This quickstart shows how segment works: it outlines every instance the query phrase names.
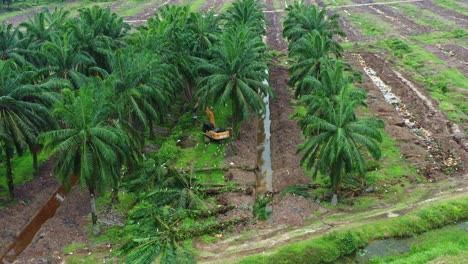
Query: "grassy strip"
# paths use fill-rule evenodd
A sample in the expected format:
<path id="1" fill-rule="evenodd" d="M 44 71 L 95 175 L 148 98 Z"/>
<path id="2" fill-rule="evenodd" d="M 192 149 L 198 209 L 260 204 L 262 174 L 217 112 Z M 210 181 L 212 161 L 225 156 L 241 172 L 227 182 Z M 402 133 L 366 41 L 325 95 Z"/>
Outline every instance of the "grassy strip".
<path id="1" fill-rule="evenodd" d="M 433 0 L 433 1 L 435 4 L 440 6 L 451 10 L 458 13 L 468 16 L 468 6 L 466 3 L 450 0 Z"/>
<path id="2" fill-rule="evenodd" d="M 21 185 L 30 180 L 33 179 L 33 162 L 32 155 L 28 152 L 21 156 L 15 156 L 12 160 L 13 175 L 13 179 L 15 186 Z M 6 167 L 4 161 L 4 156 L 0 163 L 0 198 L 6 198 L 8 195 L 8 190 L 6 176 Z M 48 158 L 47 154 L 41 153 L 38 157 L 38 163 L 41 164 L 45 162 Z"/>
<path id="3" fill-rule="evenodd" d="M 422 233 L 426 231 L 442 227 L 468 218 L 468 196 L 454 201 L 444 202 L 430 207 L 426 207 L 407 215 L 396 218 L 387 219 L 347 230 L 333 232 L 322 237 L 291 244 L 279 248 L 273 253 L 269 255 L 256 255 L 245 258 L 239 263 L 311 263 L 309 264 L 317 263 L 332 262 L 342 256 L 347 255 L 368 244 L 369 241 L 392 237 L 405 237 Z"/>
<path id="4" fill-rule="evenodd" d="M 392 30 L 391 25 L 380 19 L 376 16 L 366 13 L 360 13 L 358 14 L 352 14 L 347 17 L 353 27 L 359 29 L 363 35 L 368 36 L 382 36 L 389 32 L 387 31 Z"/>
<path id="5" fill-rule="evenodd" d="M 448 31 L 457 27 L 457 26 L 454 22 L 434 13 L 424 9 L 417 7 L 413 4 L 397 4 L 394 6 L 402 9 L 403 13 L 407 14 L 410 19 L 414 21 L 418 24 L 424 26 L 428 26 L 441 31 Z"/>
<path id="6" fill-rule="evenodd" d="M 190 10 L 193 11 L 198 11 L 203 4 L 205 3 L 205 0 L 197 0 L 193 1 L 190 5 Z"/>
<path id="7" fill-rule="evenodd" d="M 449 256 L 458 257 L 468 253 L 468 237 L 459 234 L 463 233 L 463 227 L 457 226 L 451 226 L 428 232 L 415 237 L 414 241 L 417 241 L 410 245 L 410 252 L 405 254 L 400 254 L 395 256 L 379 257 L 375 257 L 371 259 L 371 263 L 391 263 L 395 264 L 404 263 L 409 263 L 416 264 L 421 263 L 426 263 L 437 258 L 444 257 L 444 259 Z M 463 261 L 445 261 L 442 263 L 463 263 Z M 443 262 L 435 262 L 439 264 Z M 464 227 L 466 233 L 466 226 L 465 228 Z"/>
<path id="8" fill-rule="evenodd" d="M 457 28 L 459 29 L 454 29 L 453 31 L 447 32 L 435 32 L 430 34 L 426 34 L 415 36 L 409 36 L 410 39 L 415 40 L 420 43 L 423 44 L 443 44 L 448 43 L 457 44 L 462 46 L 466 45 L 466 43 L 468 40 L 468 32 L 461 28 Z"/>

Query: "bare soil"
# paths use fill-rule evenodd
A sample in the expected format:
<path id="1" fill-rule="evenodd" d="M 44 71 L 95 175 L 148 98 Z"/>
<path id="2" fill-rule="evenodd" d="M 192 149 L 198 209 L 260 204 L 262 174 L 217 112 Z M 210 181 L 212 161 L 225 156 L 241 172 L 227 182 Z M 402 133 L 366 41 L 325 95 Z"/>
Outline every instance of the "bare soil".
<path id="1" fill-rule="evenodd" d="M 89 195 L 86 191 L 80 190 L 80 186 L 75 186 L 67 196 L 62 204 L 58 209 L 54 217 L 50 219 L 44 224 L 36 235 L 28 248 L 16 259 L 15 263 L 40 263 L 39 261 L 47 263 L 61 263 L 62 250 L 64 246 L 71 244 L 86 243 L 90 242 L 88 237 L 91 232 L 88 233 L 86 226 L 91 222 L 87 217 L 90 212 L 90 204 Z"/>
<path id="2" fill-rule="evenodd" d="M 47 202 L 51 195 L 59 186 L 55 178 L 51 174 L 52 161 L 47 162 L 40 168 L 41 172 L 39 176 L 23 185 L 15 187 L 15 192 L 17 203 L 0 210 L 0 256 L 2 256 L 5 252 L 7 245 L 14 241 L 14 239 L 40 208 Z"/>

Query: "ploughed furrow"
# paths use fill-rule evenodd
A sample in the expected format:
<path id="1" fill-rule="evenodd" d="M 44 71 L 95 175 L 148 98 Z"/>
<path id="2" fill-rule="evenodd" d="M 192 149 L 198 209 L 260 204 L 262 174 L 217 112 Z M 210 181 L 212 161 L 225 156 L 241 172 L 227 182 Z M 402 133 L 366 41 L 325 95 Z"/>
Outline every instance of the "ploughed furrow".
<path id="1" fill-rule="evenodd" d="M 412 4 L 421 9 L 429 10 L 430 11 L 443 17 L 443 18 L 454 22 L 459 26 L 463 28 L 468 28 L 468 17 L 456 12 L 446 8 L 444 8 L 435 4 L 431 1 L 419 1 L 421 2 L 416 2 L 412 3 Z"/>
<path id="2" fill-rule="evenodd" d="M 200 10 L 207 11 L 212 11 L 218 13 L 219 13 L 221 9 L 224 5 L 226 1 L 227 0 L 206 0 L 202 5 L 200 8 Z"/>
<path id="3" fill-rule="evenodd" d="M 453 176 L 465 174 L 468 157 L 468 143 L 460 128 L 448 120 L 444 114 L 439 110 L 436 102 L 432 100 L 425 90 L 418 87 L 400 72 L 393 70 L 391 64 L 376 54 L 369 53 L 353 54 L 350 60 L 354 67 L 362 69 L 366 81 L 361 85 L 369 94 L 369 107 L 378 117 L 383 119 L 387 124 L 386 131 L 390 136 L 395 138 L 399 141 L 402 154 L 412 163 L 421 170 L 424 175 L 432 181 L 447 177 L 447 172 L 451 171 Z"/>
<path id="4" fill-rule="evenodd" d="M 401 35 L 407 36 L 411 36 L 432 33 L 433 29 L 428 27 L 422 26 L 409 19 L 406 15 L 404 15 L 390 7 L 385 5 L 368 5 L 370 6 L 359 7 L 359 10 L 361 10 L 375 14 L 382 18 L 382 20 L 389 22 Z M 373 3 L 373 0 L 353 0 L 354 3 L 358 4 L 362 4 Z"/>
<path id="5" fill-rule="evenodd" d="M 464 61 L 468 59 L 468 56 L 459 56 L 449 48 L 455 44 L 440 45 L 442 44 L 425 44 L 427 45 L 422 45 L 422 47 L 436 56 L 445 62 L 448 68 L 455 68 L 467 78 L 468 78 L 468 62 Z M 454 45 L 458 48 L 464 49 L 463 47 Z"/>
<path id="6" fill-rule="evenodd" d="M 154 15 L 159 7 L 166 5 L 171 5 L 178 4 L 178 0 L 160 0 L 155 3 L 147 4 L 143 9 L 143 10 L 134 15 L 132 15 L 125 17 L 125 22 L 134 26 L 141 26 L 146 24 L 148 19 L 154 16 Z"/>

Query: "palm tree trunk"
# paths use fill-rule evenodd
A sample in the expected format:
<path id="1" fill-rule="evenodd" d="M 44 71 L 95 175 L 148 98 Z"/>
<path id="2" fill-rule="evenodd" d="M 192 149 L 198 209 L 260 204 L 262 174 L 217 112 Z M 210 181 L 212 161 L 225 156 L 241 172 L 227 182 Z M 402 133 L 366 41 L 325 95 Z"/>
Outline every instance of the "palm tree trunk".
<path id="1" fill-rule="evenodd" d="M 8 186 L 9 194 L 10 199 L 14 199 L 14 186 L 12 169 L 11 160 L 12 156 L 11 154 L 12 150 L 7 148 L 6 151 L 6 163 L 7 175 L 6 173 L 7 178 L 7 182 Z"/>
<path id="2" fill-rule="evenodd" d="M 154 128 L 153 121 L 150 117 L 148 120 L 149 132 L 149 138 L 150 140 L 154 140 L 155 138 Z"/>
<path id="3" fill-rule="evenodd" d="M 233 100 L 232 105 L 232 121 L 231 125 L 233 130 L 233 136 L 236 140 L 237 139 L 240 137 L 240 125 L 239 110 L 235 102 Z"/>
<path id="4" fill-rule="evenodd" d="M 112 190 L 111 201 L 113 205 L 115 205 L 119 203 L 120 201 L 119 202 L 118 192 L 118 188 L 116 187 L 115 186 Z"/>
<path id="5" fill-rule="evenodd" d="M 90 198 L 91 208 L 91 212 L 93 228 L 93 233 L 96 235 L 100 233 L 99 227 L 97 223 L 97 215 L 96 206 L 95 193 L 95 189 L 91 187 L 89 187 Z"/>
<path id="6" fill-rule="evenodd" d="M 39 176 L 38 159 L 37 155 L 37 151 L 33 151 L 32 153 L 33 159 L 33 170 L 34 168 L 33 174 L 34 178 L 38 177 Z"/>

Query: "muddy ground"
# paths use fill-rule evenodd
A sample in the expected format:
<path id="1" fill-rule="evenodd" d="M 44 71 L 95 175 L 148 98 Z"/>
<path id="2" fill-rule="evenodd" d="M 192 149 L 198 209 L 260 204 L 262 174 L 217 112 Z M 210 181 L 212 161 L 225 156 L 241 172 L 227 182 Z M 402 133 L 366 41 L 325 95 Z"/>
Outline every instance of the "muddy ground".
<path id="1" fill-rule="evenodd" d="M 357 69 L 363 73 L 364 81 L 360 86 L 368 92 L 368 103 L 372 113 L 386 122 L 385 131 L 396 141 L 404 157 L 423 172 L 432 181 L 437 181 L 448 177 L 456 183 L 462 181 L 466 175 L 468 160 L 464 135 L 458 135 L 444 114 L 437 110 L 437 103 L 428 96 L 424 89 L 408 76 L 401 75 L 413 84 L 419 95 L 392 69 L 393 65 L 381 56 L 363 51 L 352 54 L 346 54 L 345 58 Z M 299 165 L 300 155 L 296 154 L 297 145 L 301 143 L 302 137 L 296 122 L 288 117 L 294 112 L 290 104 L 291 92 L 287 86 L 287 69 L 272 62 L 270 69 L 270 83 L 274 90 L 276 97 L 270 102 L 271 108 L 272 129 L 271 138 L 273 173 L 273 186 L 274 198 L 272 203 L 273 213 L 270 222 L 258 222 L 253 220 L 244 226 L 236 227 L 237 231 L 247 228 L 282 231 L 287 226 L 304 224 L 311 216 L 310 212 L 318 210 L 322 212 L 327 211 L 306 199 L 290 195 L 282 197 L 276 194 L 289 185 L 309 182 Z M 87 193 L 75 188 L 57 211 L 56 216 L 48 221 L 39 231 L 29 248 L 22 253 L 16 263 L 58 263 L 63 246 L 73 243 L 85 243 L 89 241 L 86 226 L 89 221 L 89 199 Z M 41 168 L 41 177 L 17 188 L 18 203 L 0 211 L 0 248 L 8 244 L 49 197 L 58 186 L 50 171 L 51 167 L 49 163 Z M 435 149 L 405 125 L 402 117 L 394 107 L 386 102 L 380 90 L 364 72 L 360 58 L 375 71 L 385 84 L 389 85 L 400 98 L 420 126 L 430 132 L 438 148 Z M 235 155 L 229 155 L 226 159 L 227 164 L 255 166 L 257 140 L 256 119 L 242 126 L 241 138 L 234 143 Z M 371 12 L 392 24 L 395 30 L 404 36 L 431 33 L 431 29 L 416 24 L 397 11 L 385 6 L 376 6 L 371 8 L 358 7 L 347 9 L 351 12 Z M 220 198 L 231 202 L 238 207 L 221 218 L 238 217 L 252 217 L 252 207 L 255 201 L 255 193 L 249 194 L 232 193 Z M 266 41 L 273 49 L 283 52 L 287 51 L 286 44 L 281 35 L 281 13 L 265 13 L 269 23 L 267 29 L 268 35 Z M 446 44 L 441 46 L 445 51 L 438 55 L 451 65 L 466 74 L 467 48 L 454 44 Z M 248 188 L 256 185 L 256 176 L 254 172 L 231 168 L 232 180 Z M 350 41 L 368 41 L 368 37 L 362 36 L 343 16 L 340 22 Z M 155 4 L 140 13 L 127 19 L 135 20 L 137 25 L 149 17 L 159 5 Z M 218 253 L 224 251 L 223 244 L 208 245 L 196 240 L 193 247 Z M 445 164 L 450 156 L 458 160 L 455 171 L 448 175 L 443 172 L 447 169 Z M 205 9 L 220 9 L 224 0 L 209 0 L 201 7 Z M 274 0 L 265 0 L 266 10 L 274 10 Z M 433 10 L 441 8 L 425 1 L 417 4 L 422 7 L 426 5 Z M 453 18 L 460 16 L 444 9 Z M 16 18 L 15 23 L 19 23 L 25 16 Z M 355 0 L 356 4 L 370 1 Z M 457 23 L 466 23 L 457 19 Z M 420 100 L 423 95 L 427 100 Z M 449 56 L 452 60 L 442 57 Z"/>

